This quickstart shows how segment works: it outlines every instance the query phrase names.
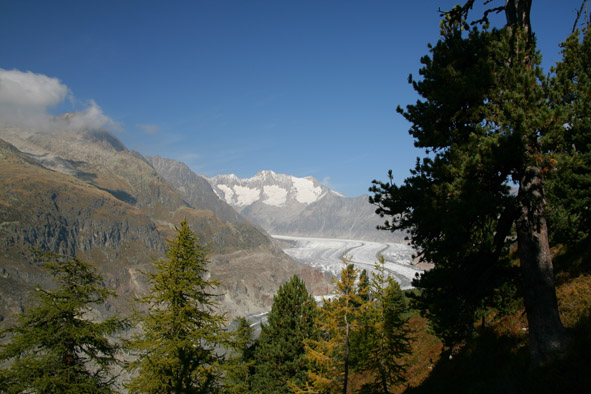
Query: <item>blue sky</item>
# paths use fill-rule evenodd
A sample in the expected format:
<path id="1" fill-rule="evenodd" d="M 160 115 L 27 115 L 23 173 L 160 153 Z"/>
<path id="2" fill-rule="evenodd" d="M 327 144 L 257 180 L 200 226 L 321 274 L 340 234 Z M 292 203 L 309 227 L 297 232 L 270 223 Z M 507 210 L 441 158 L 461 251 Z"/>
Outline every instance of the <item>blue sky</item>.
<path id="1" fill-rule="evenodd" d="M 389 168 L 393 170 L 397 183 L 403 181 L 421 151 L 414 149 L 406 121 L 394 111 L 397 105 L 413 103 L 417 98 L 407 81 L 409 73 L 417 75 L 420 57 L 427 53 L 427 42 L 436 43 L 439 31 L 439 8 L 448 9 L 458 2 L 441 0 L 337 1 L 259 1 L 255 0 L 175 1 L 19 1 L 5 1 L 0 11 L 0 69 L 26 71 L 58 79 L 69 93 L 56 105 L 49 105 L 47 111 L 57 113 L 96 107 L 111 121 L 107 124 L 128 147 L 145 155 L 158 155 L 183 161 L 199 174 L 210 176 L 229 172 L 247 178 L 264 169 L 299 176 L 312 176 L 351 198 L 366 193 L 372 179 L 384 179 Z M 547 70 L 559 57 L 558 43 L 569 34 L 581 0 L 539 1 L 533 1 L 532 23 Z"/>

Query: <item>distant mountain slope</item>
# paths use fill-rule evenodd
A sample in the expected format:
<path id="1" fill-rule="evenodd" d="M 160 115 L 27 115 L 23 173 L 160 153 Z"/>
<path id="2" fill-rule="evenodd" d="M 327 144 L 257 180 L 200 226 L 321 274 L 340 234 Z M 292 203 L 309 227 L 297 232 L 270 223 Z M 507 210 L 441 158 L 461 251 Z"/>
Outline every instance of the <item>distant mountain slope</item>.
<path id="1" fill-rule="evenodd" d="M 184 163 L 175 160 L 162 158 L 158 156 L 146 157 L 146 159 L 163 178 L 174 187 L 181 192 L 185 199 L 196 209 L 209 210 L 226 223 L 238 223 L 251 225 L 251 222 L 241 215 L 227 203 L 219 198 L 206 179 L 196 174 Z"/>
<path id="2" fill-rule="evenodd" d="M 129 299 L 145 290 L 145 282 L 139 272 L 148 269 L 152 256 L 162 255 L 165 247 L 164 241 L 155 224 L 137 209 L 105 192 L 73 177 L 44 168 L 32 159 L 0 139 L 0 237 L 0 316 L 8 320 L 27 305 L 27 295 L 36 285 L 51 286 L 50 277 L 34 262 L 31 250 L 52 251 L 63 254 L 88 259 L 100 269 L 108 286 L 116 289 L 123 297 L 113 301 L 114 310 L 129 312 Z"/>
<path id="3" fill-rule="evenodd" d="M 123 297 L 113 310 L 125 311 L 132 295 L 143 291 L 139 270 L 148 269 L 152 258 L 162 257 L 164 250 L 164 239 L 174 236 L 173 227 L 186 217 L 198 237 L 212 248 L 210 272 L 225 285 L 224 308 L 235 315 L 260 312 L 269 307 L 274 293 L 280 285 L 296 273 L 305 278 L 312 291 L 320 287 L 325 291 L 327 279 L 311 268 L 294 262 L 286 255 L 260 230 L 246 223 L 240 224 L 231 220 L 229 210 L 225 222 L 208 209 L 195 209 L 191 202 L 164 179 L 142 155 L 127 149 L 115 136 L 104 130 L 83 130 L 42 133 L 11 127 L 0 126 L 0 139 L 4 139 L 0 161 L 0 293 L 0 316 L 22 308 L 26 303 L 27 290 L 44 277 L 38 265 L 32 264 L 28 250 L 38 248 L 81 257 L 96 265 L 108 278 L 108 283 Z"/>
<path id="4" fill-rule="evenodd" d="M 232 174 L 207 178 L 217 195 L 249 219 L 258 224 L 271 234 L 331 238 L 354 239 L 373 241 L 397 242 L 403 239 L 402 235 L 375 230 L 377 225 L 382 224 L 382 220 L 375 214 L 375 207 L 369 204 L 367 196 L 348 198 L 322 185 L 313 177 L 299 178 L 291 175 L 277 174 L 272 171 L 261 171 L 251 178 L 241 179 Z"/>

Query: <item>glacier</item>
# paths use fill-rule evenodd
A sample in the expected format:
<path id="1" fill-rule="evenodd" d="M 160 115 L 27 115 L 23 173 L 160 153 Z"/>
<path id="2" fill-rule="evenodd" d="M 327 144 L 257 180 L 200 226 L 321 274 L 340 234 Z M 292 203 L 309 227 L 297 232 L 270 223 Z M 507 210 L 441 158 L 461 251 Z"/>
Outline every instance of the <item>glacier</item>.
<path id="1" fill-rule="evenodd" d="M 317 268 L 324 272 L 337 277 L 343 267 L 343 257 L 347 256 L 351 258 L 351 262 L 359 269 L 365 269 L 369 272 L 373 272 L 380 255 L 384 257 L 386 270 L 388 274 L 395 278 L 403 290 L 412 288 L 412 279 L 424 271 L 413 264 L 414 249 L 409 245 L 401 243 L 393 243 L 373 242 L 358 240 L 319 238 L 302 237 L 279 235 L 272 235 L 273 238 L 284 241 L 284 252 L 297 261 Z"/>

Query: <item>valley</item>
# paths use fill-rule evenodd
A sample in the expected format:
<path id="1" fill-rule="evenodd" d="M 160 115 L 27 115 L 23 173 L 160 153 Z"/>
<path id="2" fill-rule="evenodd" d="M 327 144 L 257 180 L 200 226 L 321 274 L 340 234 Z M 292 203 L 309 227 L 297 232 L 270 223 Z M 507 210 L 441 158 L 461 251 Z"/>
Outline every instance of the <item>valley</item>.
<path id="1" fill-rule="evenodd" d="M 411 246 L 401 243 L 390 243 L 359 240 L 302 237 L 280 235 L 273 235 L 274 238 L 283 242 L 283 249 L 285 253 L 298 262 L 309 265 L 333 276 L 338 276 L 343 266 L 342 256 L 349 256 L 358 269 L 366 269 L 370 272 L 374 270 L 374 266 L 380 254 L 384 257 L 386 271 L 391 275 L 396 278 L 402 289 L 407 289 L 412 287 L 411 283 L 416 274 L 422 273 L 421 269 L 412 264 L 414 251 Z"/>

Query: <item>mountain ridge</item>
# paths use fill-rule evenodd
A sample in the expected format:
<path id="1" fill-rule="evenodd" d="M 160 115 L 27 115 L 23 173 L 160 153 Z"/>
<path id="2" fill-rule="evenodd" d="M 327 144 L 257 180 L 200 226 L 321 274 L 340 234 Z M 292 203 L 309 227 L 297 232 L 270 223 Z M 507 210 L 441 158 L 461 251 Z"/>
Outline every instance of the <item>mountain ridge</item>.
<path id="1" fill-rule="evenodd" d="M 321 184 L 318 180 L 311 176 L 300 178 L 290 175 L 276 173 L 270 170 L 261 170 L 252 177 L 242 179 L 233 174 L 223 174 L 212 177 L 204 177 L 211 185 L 217 195 L 236 210 L 271 234 L 330 238 L 353 239 L 387 242 L 403 242 L 404 234 L 378 231 L 377 226 L 383 222 L 375 213 L 375 208 L 369 204 L 367 195 L 351 198 L 347 197 Z"/>
<path id="2" fill-rule="evenodd" d="M 261 230 L 245 221 L 221 219 L 211 210 L 195 208 L 184 195 L 165 180 L 142 154 L 127 149 L 115 136 L 105 130 L 61 130 L 42 132 L 14 127 L 0 126 L 0 139 L 4 140 L 0 157 L 0 250 L 1 275 L 0 280 L 0 316 L 12 316 L 26 306 L 28 293 L 34 284 L 49 285 L 49 280 L 38 265 L 31 264 L 29 249 L 41 249 L 78 257 L 93 263 L 106 278 L 106 283 L 120 295 L 110 312 L 128 313 L 132 297 L 147 291 L 140 272 L 150 270 L 152 258 L 164 257 L 164 240 L 174 237 L 174 227 L 185 218 L 201 241 L 211 249 L 209 270 L 224 286 L 224 309 L 234 316 L 263 312 L 269 307 L 275 290 L 295 273 L 306 279 L 312 293 L 329 281 L 318 274 L 313 269 L 293 261 Z"/>

